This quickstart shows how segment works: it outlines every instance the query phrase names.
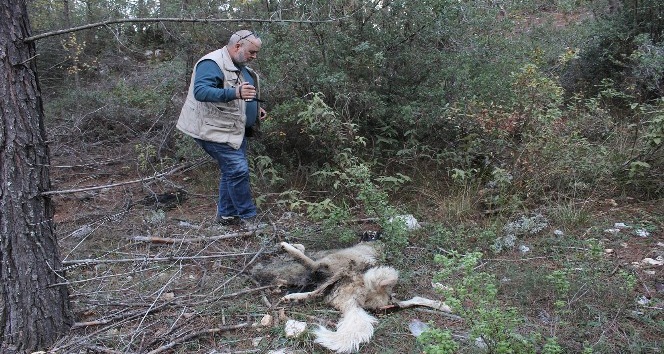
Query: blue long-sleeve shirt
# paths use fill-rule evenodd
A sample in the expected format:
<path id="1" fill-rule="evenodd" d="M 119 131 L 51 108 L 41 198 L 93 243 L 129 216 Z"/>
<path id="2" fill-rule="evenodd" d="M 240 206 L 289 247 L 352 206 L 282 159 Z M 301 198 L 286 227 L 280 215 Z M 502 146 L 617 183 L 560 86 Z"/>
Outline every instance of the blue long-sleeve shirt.
<path id="1" fill-rule="evenodd" d="M 224 88 L 224 77 L 222 71 L 213 60 L 202 60 L 196 68 L 196 74 L 194 84 L 194 96 L 196 100 L 203 102 L 228 102 L 236 99 L 236 88 Z M 258 111 L 258 102 L 254 100 L 246 102 L 246 127 L 250 127 L 255 124 Z M 255 82 L 245 67 L 241 65 L 240 69 L 245 81 L 255 86 Z"/>

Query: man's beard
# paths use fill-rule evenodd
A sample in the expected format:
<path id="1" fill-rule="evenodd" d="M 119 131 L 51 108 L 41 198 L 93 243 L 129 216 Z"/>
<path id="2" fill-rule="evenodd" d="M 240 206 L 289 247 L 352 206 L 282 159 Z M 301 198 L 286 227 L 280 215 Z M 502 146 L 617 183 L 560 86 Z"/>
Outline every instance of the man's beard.
<path id="1" fill-rule="evenodd" d="M 244 66 L 250 61 L 245 54 L 241 53 L 238 53 L 236 64 L 243 66 Z"/>

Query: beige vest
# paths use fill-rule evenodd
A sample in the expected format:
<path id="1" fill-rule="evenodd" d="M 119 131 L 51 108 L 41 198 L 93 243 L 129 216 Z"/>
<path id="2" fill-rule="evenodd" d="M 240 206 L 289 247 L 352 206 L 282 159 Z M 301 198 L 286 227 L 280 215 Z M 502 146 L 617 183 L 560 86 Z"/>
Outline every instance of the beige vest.
<path id="1" fill-rule="evenodd" d="M 187 97 L 181 111 L 176 127 L 184 133 L 198 139 L 228 144 L 235 149 L 239 149 L 244 138 L 246 118 L 245 112 L 246 104 L 243 99 L 236 99 L 226 103 L 220 102 L 205 102 L 197 101 L 194 96 L 194 85 L 196 73 L 196 67 L 201 60 L 211 59 L 218 65 L 224 76 L 224 88 L 234 88 L 244 81 L 240 71 L 233 62 L 227 48 L 227 46 L 203 56 L 194 66 Z M 257 74 L 247 67 L 254 80 L 258 95 L 259 89 L 259 80 Z"/>

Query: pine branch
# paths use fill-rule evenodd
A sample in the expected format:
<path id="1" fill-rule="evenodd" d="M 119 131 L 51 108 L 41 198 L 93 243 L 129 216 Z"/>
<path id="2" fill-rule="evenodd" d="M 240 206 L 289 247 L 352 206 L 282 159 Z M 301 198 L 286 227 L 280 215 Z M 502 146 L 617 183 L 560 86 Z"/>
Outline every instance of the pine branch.
<path id="1" fill-rule="evenodd" d="M 310 24 L 335 22 L 344 18 L 335 18 L 324 20 L 289 20 L 279 19 L 275 20 L 263 19 L 221 19 L 213 18 L 209 19 L 187 18 L 142 18 L 120 19 L 109 20 L 70 28 L 52 31 L 29 37 L 23 39 L 24 42 L 30 42 L 45 38 L 94 28 L 107 26 L 112 24 L 129 23 L 171 22 L 192 23 L 244 22 L 247 23 L 291 23 Z"/>

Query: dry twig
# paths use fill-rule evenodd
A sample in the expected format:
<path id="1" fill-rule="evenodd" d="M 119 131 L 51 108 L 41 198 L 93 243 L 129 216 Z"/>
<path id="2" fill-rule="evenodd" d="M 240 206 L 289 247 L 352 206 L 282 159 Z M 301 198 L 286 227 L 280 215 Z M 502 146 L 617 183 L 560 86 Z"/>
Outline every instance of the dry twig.
<path id="1" fill-rule="evenodd" d="M 185 342 L 192 339 L 202 335 L 209 334 L 213 334 L 233 330 L 247 327 L 251 324 L 247 323 L 240 323 L 240 324 L 221 327 L 207 329 L 187 334 L 162 346 L 147 353 L 148 354 L 154 354 L 161 353 L 170 349 L 181 343 Z"/>

